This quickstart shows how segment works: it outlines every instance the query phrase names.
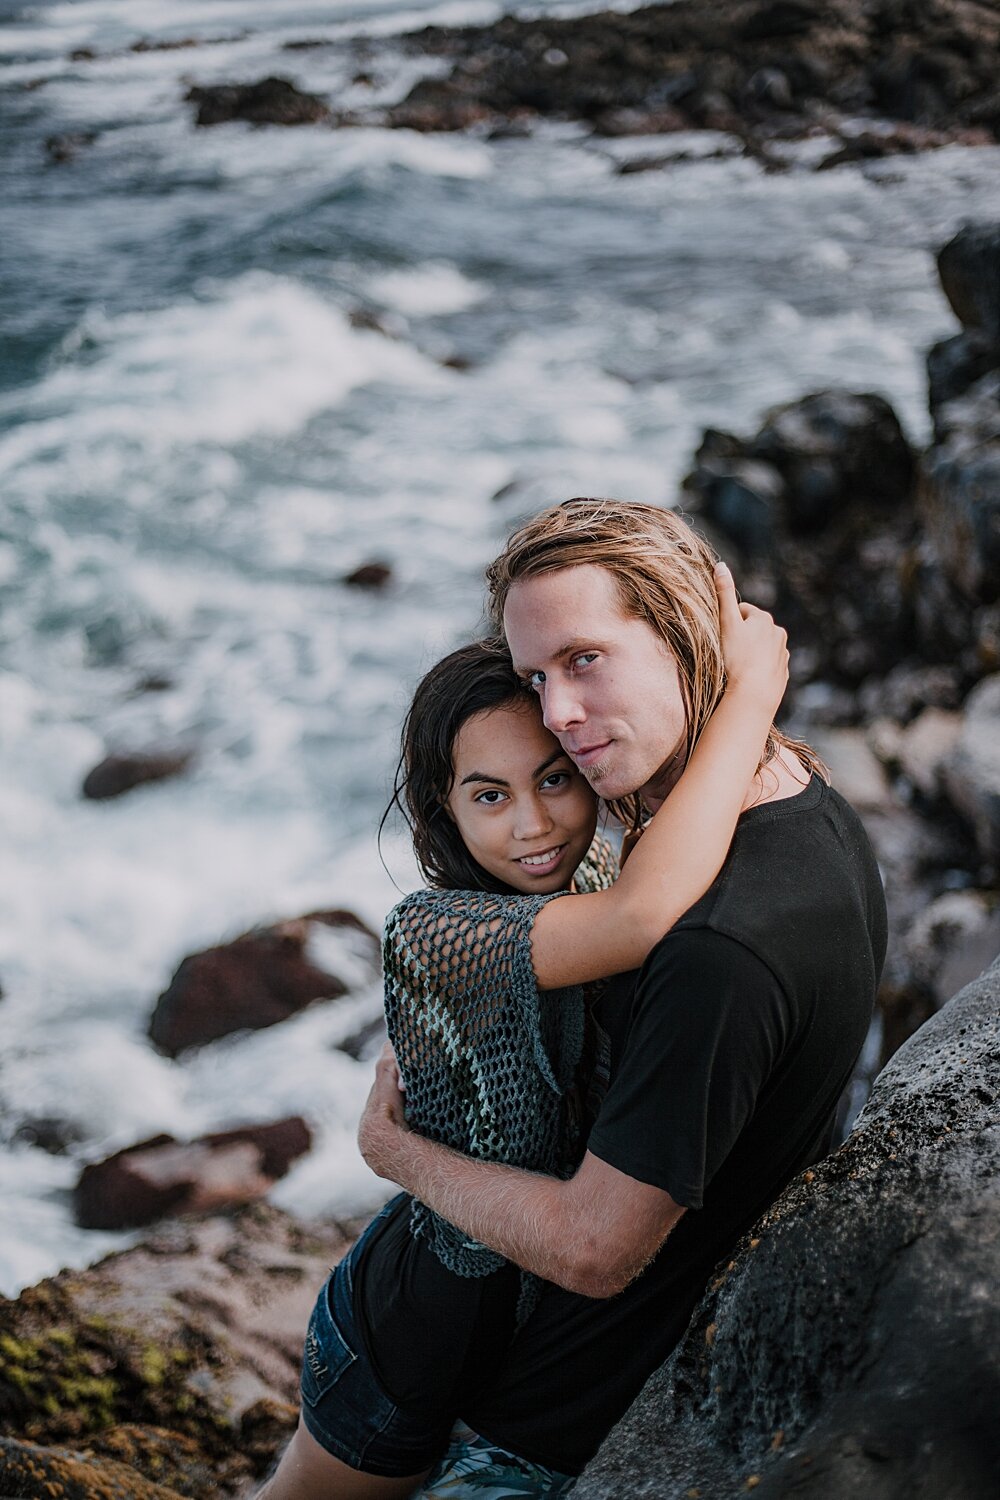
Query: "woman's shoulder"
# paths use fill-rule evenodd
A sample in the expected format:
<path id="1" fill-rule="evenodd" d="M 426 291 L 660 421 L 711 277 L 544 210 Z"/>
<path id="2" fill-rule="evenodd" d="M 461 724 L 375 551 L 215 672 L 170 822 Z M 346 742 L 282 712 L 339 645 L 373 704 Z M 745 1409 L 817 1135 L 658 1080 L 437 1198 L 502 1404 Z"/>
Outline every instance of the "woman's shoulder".
<path id="1" fill-rule="evenodd" d="M 385 925 L 386 936 L 439 929 L 444 927 L 460 927 L 468 923 L 490 922 L 512 920 L 520 903 L 532 898 L 473 890 L 422 888 L 408 894 L 388 914 Z"/>

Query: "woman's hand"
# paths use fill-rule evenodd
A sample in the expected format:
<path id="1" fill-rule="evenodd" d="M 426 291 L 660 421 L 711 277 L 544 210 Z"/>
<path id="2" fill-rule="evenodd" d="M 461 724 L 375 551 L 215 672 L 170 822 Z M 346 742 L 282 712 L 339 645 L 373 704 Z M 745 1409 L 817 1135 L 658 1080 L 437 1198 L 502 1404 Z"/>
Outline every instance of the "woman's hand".
<path id="1" fill-rule="evenodd" d="M 752 694 L 758 702 L 773 704 L 773 713 L 777 710 L 787 686 L 789 656 L 786 630 L 776 625 L 770 613 L 738 600 L 732 574 L 726 564 L 719 562 L 715 569 L 715 580 L 719 598 L 721 638 L 728 689 Z"/>

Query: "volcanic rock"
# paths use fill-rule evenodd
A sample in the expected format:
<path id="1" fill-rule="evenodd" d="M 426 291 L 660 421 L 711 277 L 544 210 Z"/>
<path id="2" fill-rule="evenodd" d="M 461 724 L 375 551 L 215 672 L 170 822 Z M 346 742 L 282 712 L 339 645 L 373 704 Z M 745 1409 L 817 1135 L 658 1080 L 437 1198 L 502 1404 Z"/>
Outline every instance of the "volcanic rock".
<path id="1" fill-rule="evenodd" d="M 349 586 L 376 591 L 384 589 L 392 579 L 392 568 L 388 563 L 377 561 L 371 561 L 361 565 L 345 577 L 343 581 Z"/>
<path id="2" fill-rule="evenodd" d="M 305 1327 L 319 1287 L 351 1240 L 344 1227 L 300 1222 L 262 1203 L 232 1215 L 167 1225 L 140 1246 L 109 1258 L 87 1271 L 62 1273 L 0 1306 L 0 1494 L 49 1500 L 57 1493 L 71 1500 L 171 1500 L 177 1494 L 199 1498 L 243 1495 L 265 1473 L 296 1423 L 299 1367 Z M 55 1445 L 78 1454 L 67 1458 Z"/>
<path id="3" fill-rule="evenodd" d="M 810 652 L 810 673 L 835 685 L 858 686 L 867 676 L 881 677 L 907 655 L 912 644 L 911 612 L 898 559 L 909 543 L 916 523 L 912 500 L 914 460 L 893 409 L 877 394 L 821 391 L 771 410 L 752 439 L 708 429 L 683 488 L 696 525 L 717 528 L 752 566 L 753 596 L 773 609 L 800 652 Z"/>
<path id="4" fill-rule="evenodd" d="M 980 333 L 972 331 L 950 337 L 933 345 L 927 355 L 929 409 L 935 422 L 935 434 L 938 440 L 945 434 L 948 419 L 941 413 L 946 404 L 962 396 L 980 379 L 1000 367 L 1000 348 L 993 345 Z"/>
<path id="5" fill-rule="evenodd" d="M 837 121 L 879 116 L 920 129 L 886 142 L 872 130 L 870 152 L 916 149 L 940 143 L 970 128 L 988 141 L 1000 125 L 1000 104 L 993 65 L 1000 42 L 1000 20 L 992 7 L 946 0 L 873 0 L 862 7 L 845 0 L 716 0 L 710 8 L 693 0 L 632 10 L 562 18 L 505 16 L 483 27 L 428 27 L 404 40 L 413 52 L 447 59 L 451 72 L 419 80 L 405 100 L 378 116 L 388 124 L 421 130 L 454 130 L 526 122 L 543 117 L 579 120 L 608 135 L 697 128 L 722 129 L 748 140 L 809 134 L 818 118 L 835 129 Z"/>
<path id="6" fill-rule="evenodd" d="M 983 679 L 970 694 L 964 706 L 964 721 L 954 750 L 946 762 L 943 773 L 949 797 L 959 811 L 967 817 L 972 825 L 981 854 L 995 866 L 1000 860 L 1000 673 Z"/>
<path id="7" fill-rule="evenodd" d="M 651 1380 L 585 1472 L 574 1493 L 581 1500 L 700 1495 L 729 1500 L 747 1493 L 805 1500 L 991 1500 L 1000 1485 L 1000 1304 L 992 1293 L 1000 1280 L 1000 1130 L 997 1107 L 997 1058 L 1000 1051 L 1000 961 L 935 1015 L 885 1067 L 850 1137 L 836 1153 L 796 1179 L 717 1273 L 675 1353 Z"/>
<path id="8" fill-rule="evenodd" d="M 370 980 L 378 971 L 380 948 L 378 936 L 350 911 L 329 910 L 253 930 L 229 942 L 185 957 L 157 1002 L 148 1031 L 157 1049 L 170 1056 L 240 1030 L 262 1028 L 279 1023 L 319 999 L 335 999 L 347 993 L 352 984 L 325 969 L 314 951 L 332 929 L 343 935 L 349 949 L 345 957 Z"/>
<path id="9" fill-rule="evenodd" d="M 287 78 L 269 77 L 250 84 L 225 84 L 192 86 L 184 98 L 197 106 L 195 126 L 205 127 L 241 120 L 256 125 L 298 126 L 327 121 L 332 116 L 328 105 L 319 97 L 300 90 Z"/>
<path id="10" fill-rule="evenodd" d="M 146 783 L 173 778 L 188 769 L 194 760 L 193 751 L 132 753 L 115 753 L 105 758 L 87 774 L 82 786 L 82 795 L 89 800 L 110 800 Z"/>
<path id="11" fill-rule="evenodd" d="M 313 1136 L 302 1118 L 294 1116 L 281 1121 L 209 1134 L 185 1144 L 168 1135 L 159 1135 L 118 1152 L 100 1162 L 85 1166 L 76 1187 L 74 1205 L 77 1224 L 84 1228 L 110 1230 L 140 1227 L 167 1215 L 201 1214 L 241 1205 L 262 1198 L 297 1158 L 309 1150 Z"/>
<path id="12" fill-rule="evenodd" d="M 1000 347 L 1000 223 L 966 223 L 938 252 L 937 265 L 942 287 L 956 315 L 966 330 L 978 333 L 994 348 Z"/>

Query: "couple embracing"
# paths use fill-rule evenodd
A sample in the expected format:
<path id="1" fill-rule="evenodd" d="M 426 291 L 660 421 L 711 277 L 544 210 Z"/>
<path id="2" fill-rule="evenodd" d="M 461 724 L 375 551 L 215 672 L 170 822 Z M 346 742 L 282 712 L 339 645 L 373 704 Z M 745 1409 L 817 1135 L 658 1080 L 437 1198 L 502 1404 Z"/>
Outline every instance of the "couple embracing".
<path id="1" fill-rule="evenodd" d="M 738 602 L 730 575 L 681 519 L 654 506 L 579 499 L 541 513 L 514 535 L 488 574 L 498 639 L 454 652 L 424 677 L 406 721 L 398 793 L 430 888 L 405 899 L 389 918 L 384 949 L 389 1040 L 360 1128 L 361 1151 L 376 1172 L 406 1189 L 381 1212 L 321 1290 L 306 1339 L 300 1427 L 261 1496 L 273 1500 L 390 1500 L 409 1495 L 462 1500 L 565 1495 L 610 1428 L 679 1340 L 715 1266 L 790 1180 L 829 1149 L 835 1109 L 867 1032 L 886 943 L 885 906 L 875 860 L 856 816 L 828 784 L 819 759 L 772 724 L 788 676 L 785 637 L 766 614 Z M 620 873 L 612 849 L 595 831 L 599 796 L 633 830 Z"/>

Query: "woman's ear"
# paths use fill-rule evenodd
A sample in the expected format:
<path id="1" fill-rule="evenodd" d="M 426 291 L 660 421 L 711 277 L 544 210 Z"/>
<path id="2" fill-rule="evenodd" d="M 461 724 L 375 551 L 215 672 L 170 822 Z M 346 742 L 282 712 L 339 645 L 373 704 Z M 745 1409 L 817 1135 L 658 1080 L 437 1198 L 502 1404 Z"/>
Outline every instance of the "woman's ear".
<path id="1" fill-rule="evenodd" d="M 456 821 L 452 812 L 449 801 L 449 797 L 443 796 L 439 796 L 437 799 L 441 808 L 453 823 Z"/>

